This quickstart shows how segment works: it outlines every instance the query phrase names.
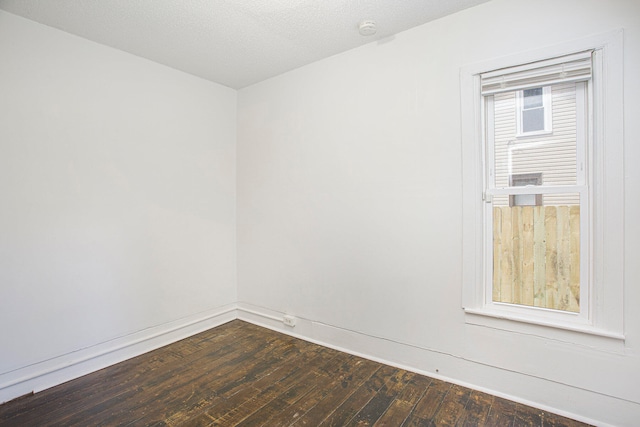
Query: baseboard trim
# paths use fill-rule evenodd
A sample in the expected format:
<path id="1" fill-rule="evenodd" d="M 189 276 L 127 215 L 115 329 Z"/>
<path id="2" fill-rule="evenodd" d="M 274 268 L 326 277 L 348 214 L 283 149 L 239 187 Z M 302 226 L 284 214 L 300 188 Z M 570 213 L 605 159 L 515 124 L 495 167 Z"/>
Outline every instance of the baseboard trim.
<path id="1" fill-rule="evenodd" d="M 374 361 L 456 384 L 597 426 L 628 425 L 638 407 L 630 407 L 628 402 L 519 373 L 481 364 L 452 355 L 389 340 L 299 317 L 295 327 L 284 326 L 283 319 L 285 313 L 245 303 L 239 302 L 214 309 L 141 331 L 9 372 L 0 375 L 0 404 L 27 394 L 38 392 L 148 352 L 236 319 L 244 321 L 317 344 Z M 572 402 L 578 405 L 574 408 L 562 409 L 536 401 L 535 392 L 532 399 L 524 398 L 527 387 L 540 390 L 561 402 L 563 394 L 572 393 Z M 624 421 L 608 423 L 598 420 L 597 408 L 609 407 L 609 413 L 622 413 Z M 491 387 L 491 384 L 516 384 L 512 387 L 513 393 L 498 391 L 502 387 Z"/>
<path id="2" fill-rule="evenodd" d="M 572 412 L 507 393 L 462 380 L 453 376 L 443 375 L 440 371 L 461 373 L 460 378 L 467 373 L 480 370 L 485 371 L 479 376 L 500 375 L 505 378 L 511 377 L 522 380 L 525 375 L 508 371 L 502 372 L 498 369 L 449 355 L 395 342 L 311 320 L 298 318 L 296 327 L 285 326 L 282 320 L 284 315 L 289 313 L 283 313 L 245 303 L 238 303 L 237 311 L 238 319 L 310 342 L 370 360 L 445 381 L 506 399 L 589 424 L 605 427 L 609 427 L 614 425 Z M 440 366 L 445 369 L 423 369 L 424 365 Z M 525 381 L 534 382 L 545 381 L 537 378 L 525 378 Z M 393 354 L 403 354 L 406 360 L 389 356 Z M 602 399 L 602 396 L 590 396 L 594 400 Z M 552 384 L 560 388 L 569 388 L 571 387 Z"/>
<path id="3" fill-rule="evenodd" d="M 140 355 L 212 328 L 236 319 L 237 315 L 237 307 L 235 303 L 223 306 L 150 328 L 86 348 L 65 354 L 57 357 L 8 372 L 0 375 L 0 404 L 30 393 L 36 393 L 43 390 Z"/>

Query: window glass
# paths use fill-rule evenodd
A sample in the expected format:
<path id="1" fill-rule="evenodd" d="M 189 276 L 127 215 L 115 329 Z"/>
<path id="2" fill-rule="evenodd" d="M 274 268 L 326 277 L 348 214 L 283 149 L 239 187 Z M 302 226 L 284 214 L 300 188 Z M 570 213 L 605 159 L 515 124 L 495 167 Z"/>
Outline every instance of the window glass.
<path id="1" fill-rule="evenodd" d="M 543 91 L 541 87 L 539 88 L 527 89 L 523 90 L 523 100 L 524 108 L 528 109 L 536 107 L 543 107 L 543 98 L 542 100 Z"/>
<path id="2" fill-rule="evenodd" d="M 495 172 L 493 176 L 495 188 L 508 188 L 511 177 L 524 174 L 542 174 L 544 178 L 544 185 L 575 185 L 577 181 L 577 141 L 578 135 L 576 89 L 576 83 L 564 83 L 550 86 L 551 102 L 551 119 L 553 123 L 553 132 L 529 137 L 525 139 L 518 139 L 515 119 L 517 107 L 517 90 L 494 95 L 493 110 L 493 152 Z M 524 114 L 543 112 L 542 108 L 537 110 L 525 110 Z"/>
<path id="3" fill-rule="evenodd" d="M 584 125 L 585 117 L 579 117 L 577 104 L 584 87 L 583 83 L 557 83 L 547 89 L 552 105 L 550 118 L 553 122 L 553 132 L 517 139 L 517 124 L 515 118 L 518 108 L 518 96 L 523 100 L 521 105 L 533 108 L 522 110 L 524 130 L 527 130 L 527 116 L 544 127 L 543 88 L 510 91 L 488 96 L 488 106 L 492 111 L 487 117 L 489 152 L 494 159 L 489 170 L 489 192 L 495 192 L 491 200 L 491 238 L 492 251 L 491 298 L 494 303 L 522 305 L 571 312 L 580 312 L 580 266 L 581 194 L 578 190 L 578 148 L 585 145 L 578 128 Z"/>
<path id="4" fill-rule="evenodd" d="M 573 312 L 580 312 L 580 214 L 579 193 L 570 194 L 544 195 L 542 206 L 510 206 L 497 203 L 493 205 L 493 275 L 492 298 L 493 302 L 514 304 Z M 534 200 L 536 195 L 519 195 L 515 197 L 528 197 Z"/>
<path id="5" fill-rule="evenodd" d="M 523 110 L 522 117 L 522 129 L 524 133 L 530 132 L 541 131 L 545 130 L 544 115 L 544 108 L 537 108 L 535 109 Z"/>

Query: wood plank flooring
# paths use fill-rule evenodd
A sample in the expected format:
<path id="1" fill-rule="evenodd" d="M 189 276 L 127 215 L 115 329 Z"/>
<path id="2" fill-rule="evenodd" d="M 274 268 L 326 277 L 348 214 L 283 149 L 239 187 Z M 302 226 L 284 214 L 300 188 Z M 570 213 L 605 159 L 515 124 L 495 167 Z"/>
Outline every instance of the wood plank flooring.
<path id="1" fill-rule="evenodd" d="M 317 426 L 567 426 L 573 427 L 586 425 L 575 421 L 483 393 L 357 357 L 280 334 L 242 321 L 236 320 L 200 334 L 50 389 L 0 405 L 0 426 Z"/>

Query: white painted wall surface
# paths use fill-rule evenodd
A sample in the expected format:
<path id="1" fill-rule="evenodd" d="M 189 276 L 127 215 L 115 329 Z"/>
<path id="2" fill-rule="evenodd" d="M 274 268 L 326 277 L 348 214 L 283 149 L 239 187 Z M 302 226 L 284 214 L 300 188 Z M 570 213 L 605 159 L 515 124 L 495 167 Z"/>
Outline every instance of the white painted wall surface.
<path id="1" fill-rule="evenodd" d="M 54 368 L 78 359 L 83 351 L 130 343 L 146 332 L 154 333 L 183 325 L 236 302 L 235 225 L 235 187 L 236 91 L 0 11 L 0 326 L 0 388 L 31 374 L 28 369 L 53 358 L 60 362 Z"/>
<path id="2" fill-rule="evenodd" d="M 601 424 L 636 425 L 640 417 L 640 304 L 640 222 L 640 167 L 640 103 L 640 1 L 496 0 L 400 34 L 390 39 L 338 55 L 238 91 L 238 298 L 246 318 L 259 321 L 256 313 L 266 314 L 264 322 L 276 328 L 278 315 L 288 312 L 301 318 L 294 333 L 424 372 L 438 375 Z M 559 340 L 545 339 L 545 328 L 532 326 L 525 335 L 466 323 L 461 306 L 461 196 L 460 67 L 589 36 L 624 27 L 625 199 L 625 342 L 594 338 L 586 345 L 577 345 L 572 331 Z"/>

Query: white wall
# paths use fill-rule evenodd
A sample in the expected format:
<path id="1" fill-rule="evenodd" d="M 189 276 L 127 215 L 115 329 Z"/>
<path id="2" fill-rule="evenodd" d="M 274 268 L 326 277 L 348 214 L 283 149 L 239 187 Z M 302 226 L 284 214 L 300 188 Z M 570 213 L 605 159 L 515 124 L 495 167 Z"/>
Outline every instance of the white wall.
<path id="1" fill-rule="evenodd" d="M 634 425 L 640 417 L 640 293 L 640 223 L 640 167 L 640 106 L 635 101 L 640 95 L 640 4 L 636 1 L 559 0 L 552 1 L 496 0 L 239 91 L 236 123 L 236 92 L 0 11 L 0 326 L 0 399 L 37 388 L 30 379 L 47 374 L 49 385 L 68 378 L 54 373 L 98 355 L 115 355 L 104 364 L 128 355 L 117 351 L 143 341 L 142 351 L 158 344 L 153 338 L 206 323 L 201 319 L 223 320 L 239 299 L 241 317 L 278 328 L 282 312 L 299 316 L 298 326 L 285 331 L 376 358 L 600 423 Z M 461 307 L 461 228 L 460 67 L 623 27 L 625 31 L 625 343 L 593 340 L 593 347 L 571 344 L 572 339 L 549 340 L 537 328 L 524 335 L 466 324 Z M 235 291 L 236 217 L 238 238 L 238 287 Z M 237 122 L 238 157 L 235 152 Z"/>
<path id="2" fill-rule="evenodd" d="M 640 115 L 638 71 L 640 67 L 640 1 L 550 0 L 540 1 L 496 0 L 400 34 L 395 37 L 338 55 L 239 91 L 238 110 L 238 295 L 242 316 L 278 328 L 277 317 L 286 312 L 299 316 L 298 327 L 287 331 L 424 372 L 428 372 L 601 424 L 635 425 L 640 417 L 640 310 L 634 308 L 640 304 L 640 224 L 640 167 Z M 467 324 L 461 306 L 461 194 L 460 67 L 576 39 L 624 27 L 625 195 L 625 342 L 594 338 L 590 345 L 576 345 L 570 332 L 560 341 L 544 338 L 544 328 L 532 328 L 526 335 Z"/>
<path id="3" fill-rule="evenodd" d="M 236 91 L 0 11 L 0 349 L 0 398 L 3 387 L 130 344 L 213 316 L 236 301 L 235 228 L 235 153 Z"/>

